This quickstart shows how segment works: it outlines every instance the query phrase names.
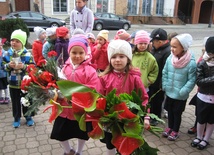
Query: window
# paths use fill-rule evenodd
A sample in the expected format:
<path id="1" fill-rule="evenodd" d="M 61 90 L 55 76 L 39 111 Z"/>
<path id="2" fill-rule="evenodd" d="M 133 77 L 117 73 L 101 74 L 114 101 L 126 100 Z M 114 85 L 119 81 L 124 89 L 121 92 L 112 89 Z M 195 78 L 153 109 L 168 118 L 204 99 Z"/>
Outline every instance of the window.
<path id="1" fill-rule="evenodd" d="M 136 15 L 137 13 L 137 0 L 128 0 L 128 14 Z"/>
<path id="2" fill-rule="evenodd" d="M 56 13 L 67 13 L 67 0 L 53 0 L 53 12 Z"/>
<path id="3" fill-rule="evenodd" d="M 151 13 L 151 0 L 143 0 L 142 9 L 142 15 L 150 15 Z"/>
<path id="4" fill-rule="evenodd" d="M 156 15 L 163 15 L 163 14 L 164 0 L 157 0 L 156 3 L 157 1 L 156 6 Z"/>
<path id="5" fill-rule="evenodd" d="M 97 0 L 97 12 L 106 12 L 107 14 L 108 10 L 108 0 Z"/>

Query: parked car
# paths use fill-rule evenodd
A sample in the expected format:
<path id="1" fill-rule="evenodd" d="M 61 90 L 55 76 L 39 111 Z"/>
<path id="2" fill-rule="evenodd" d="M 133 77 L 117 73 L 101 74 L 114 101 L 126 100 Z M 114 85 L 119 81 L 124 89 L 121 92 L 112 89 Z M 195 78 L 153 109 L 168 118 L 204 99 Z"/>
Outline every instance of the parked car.
<path id="1" fill-rule="evenodd" d="M 57 26 L 57 27 L 65 25 L 65 21 L 60 19 L 50 17 L 46 16 L 43 14 L 37 12 L 29 11 L 16 11 L 18 12 L 13 12 L 8 14 L 8 15 L 2 17 L 2 20 L 7 19 L 15 18 L 19 18 L 23 19 L 24 23 L 26 23 L 28 29 L 32 29 L 37 26 L 39 26 L 45 28 L 50 27 Z"/>
<path id="2" fill-rule="evenodd" d="M 127 20 L 112 13 L 95 13 L 94 16 L 94 28 L 95 30 L 99 30 L 99 31 L 103 29 L 123 29 L 128 30 L 131 26 L 131 22 Z"/>

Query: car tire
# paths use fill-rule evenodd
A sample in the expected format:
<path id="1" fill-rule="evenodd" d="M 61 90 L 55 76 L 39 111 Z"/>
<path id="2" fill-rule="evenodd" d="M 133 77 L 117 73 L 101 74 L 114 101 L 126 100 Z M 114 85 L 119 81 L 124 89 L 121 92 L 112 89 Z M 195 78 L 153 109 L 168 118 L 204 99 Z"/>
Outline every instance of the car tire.
<path id="1" fill-rule="evenodd" d="M 97 23 L 95 26 L 95 29 L 99 31 L 103 29 L 103 25 L 101 23 Z"/>
<path id="2" fill-rule="evenodd" d="M 59 27 L 59 24 L 57 23 L 52 23 L 51 22 L 50 27 Z"/>
<path id="3" fill-rule="evenodd" d="M 130 28 L 129 24 L 125 23 L 122 28 L 125 30 L 128 30 Z"/>

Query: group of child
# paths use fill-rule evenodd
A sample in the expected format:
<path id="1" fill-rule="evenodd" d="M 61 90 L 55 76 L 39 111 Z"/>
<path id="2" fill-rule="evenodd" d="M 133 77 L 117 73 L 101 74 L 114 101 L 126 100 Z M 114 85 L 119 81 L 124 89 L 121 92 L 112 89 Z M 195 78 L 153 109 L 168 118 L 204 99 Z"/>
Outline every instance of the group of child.
<path id="1" fill-rule="evenodd" d="M 214 128 L 213 125 L 214 122 L 210 119 L 213 111 L 213 92 L 211 88 L 213 85 L 213 59 L 214 48 L 212 45 L 214 42 L 213 36 L 208 39 L 205 47 L 206 51 L 201 62 L 197 67 L 193 53 L 188 50 L 193 40 L 191 34 L 180 34 L 173 37 L 169 42 L 166 31 L 160 28 L 153 30 L 150 34 L 144 30 L 140 30 L 131 35 L 124 30 L 119 30 L 116 34 L 114 39 L 109 41 L 108 35 L 109 31 L 105 30 L 101 30 L 98 34 L 96 39 L 92 33 L 82 34 L 74 34 L 70 35 L 69 29 L 65 27 L 43 29 L 35 26 L 34 31 L 37 37 L 32 46 L 32 55 L 25 47 L 27 36 L 25 32 L 21 30 L 15 30 L 11 35 L 11 48 L 3 53 L 0 61 L 2 61 L 1 70 L 7 72 L 8 76 L 2 77 L 0 83 L 5 83 L 9 82 L 9 87 L 14 120 L 13 125 L 16 129 L 20 126 L 21 110 L 23 114 L 29 109 L 20 104 L 20 98 L 26 94 L 21 93 L 20 84 L 22 79 L 26 72 L 27 65 L 33 63 L 37 66 L 41 60 L 46 59 L 49 51 L 54 50 L 57 52 L 56 61 L 61 61 L 61 72 L 65 75 L 66 79 L 83 84 L 105 95 L 116 88 L 116 94 L 125 93 L 129 93 L 133 90 L 142 90 L 142 95 L 143 105 L 147 104 L 150 97 L 151 112 L 161 117 L 162 104 L 165 97 L 165 108 L 168 112 L 168 126 L 163 133 L 163 136 L 168 138 L 168 140 L 176 140 L 179 136 L 179 131 L 182 113 L 185 109 L 186 102 L 189 94 L 197 82 L 199 89 L 197 105 L 201 107 L 197 112 L 198 123 L 197 138 L 190 144 L 193 146 L 203 150 L 209 144 L 208 142 Z M 54 122 L 51 138 L 60 141 L 66 154 L 76 155 L 81 155 L 85 142 L 89 138 L 86 132 L 81 131 L 70 110 L 64 109 Z M 111 133 L 105 132 L 106 137 L 100 141 L 105 142 L 107 147 L 107 155 L 112 155 L 116 153 L 116 149 L 111 143 Z M 77 150 L 70 146 L 68 140 L 72 138 L 78 138 L 78 143 Z M 31 127 L 34 123 L 32 116 L 25 116 L 27 125 Z M 6 97 L 0 96 L 0 99 L 5 101 L 8 97 L 8 93 L 3 86 L 4 93 Z M 145 117 L 145 127 L 148 127 L 152 119 Z M 20 57 L 20 61 L 15 62 L 13 56 L 16 52 Z M 201 133 L 203 132 L 206 123 L 206 135 L 203 137 Z M 67 104 L 65 101 L 60 104 Z M 69 132 L 73 130 L 77 132 Z M 20 70 L 20 72 L 15 71 Z"/>

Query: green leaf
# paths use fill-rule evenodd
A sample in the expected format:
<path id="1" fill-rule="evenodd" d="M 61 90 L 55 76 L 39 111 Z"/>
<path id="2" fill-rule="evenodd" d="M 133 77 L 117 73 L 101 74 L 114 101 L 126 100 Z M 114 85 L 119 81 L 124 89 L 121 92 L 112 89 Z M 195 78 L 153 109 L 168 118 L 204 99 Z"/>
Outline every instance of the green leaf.
<path id="1" fill-rule="evenodd" d="M 57 84 L 62 94 L 69 100 L 71 100 L 71 97 L 72 93 L 77 92 L 91 92 L 94 90 L 90 89 L 90 88 L 78 83 L 66 80 L 61 80 L 63 81 L 57 81 Z"/>
<path id="2" fill-rule="evenodd" d="M 85 118 L 85 114 L 83 114 L 80 118 L 79 122 L 79 126 L 82 131 L 86 131 L 86 125 Z"/>

